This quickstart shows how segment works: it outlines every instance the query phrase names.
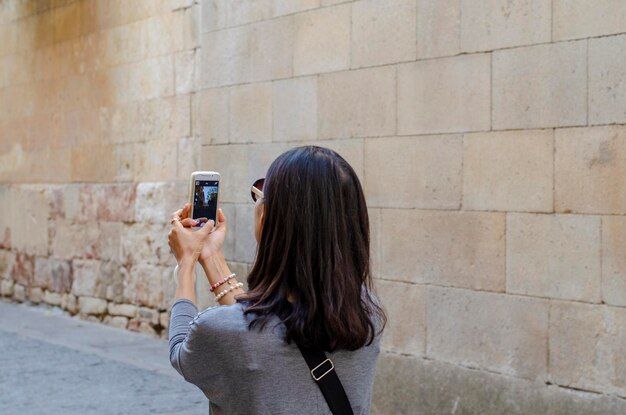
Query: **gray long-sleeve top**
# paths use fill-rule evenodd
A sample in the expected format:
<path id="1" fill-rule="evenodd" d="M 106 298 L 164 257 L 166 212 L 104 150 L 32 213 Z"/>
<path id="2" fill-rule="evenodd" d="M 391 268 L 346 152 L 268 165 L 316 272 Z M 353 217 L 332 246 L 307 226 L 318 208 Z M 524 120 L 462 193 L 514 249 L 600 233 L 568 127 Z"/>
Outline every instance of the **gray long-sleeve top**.
<path id="1" fill-rule="evenodd" d="M 179 299 L 174 302 L 171 308 L 169 331 L 169 344 L 171 364 L 187 381 L 199 387 L 209 400 L 209 413 L 213 415 L 226 414 L 278 415 L 283 414 L 331 414 L 325 399 L 311 375 L 308 367 L 296 344 L 287 345 L 283 338 L 286 329 L 283 323 L 274 328 L 279 319 L 275 315 L 262 331 L 256 329 L 248 330 L 250 315 L 244 316 L 242 303 L 213 306 L 198 313 L 197 305 L 186 299 Z M 380 335 L 377 335 L 371 345 L 363 347 L 355 351 L 339 350 L 326 354 L 333 362 L 355 414 L 369 414 L 375 366 L 380 349 Z"/>

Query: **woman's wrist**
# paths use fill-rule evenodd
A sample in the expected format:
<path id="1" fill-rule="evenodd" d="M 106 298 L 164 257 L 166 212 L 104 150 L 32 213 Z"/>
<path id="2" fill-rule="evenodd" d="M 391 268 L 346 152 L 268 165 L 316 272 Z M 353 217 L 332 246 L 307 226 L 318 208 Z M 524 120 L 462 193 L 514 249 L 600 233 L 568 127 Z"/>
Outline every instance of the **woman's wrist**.
<path id="1" fill-rule="evenodd" d="M 209 282 L 211 286 L 219 284 L 214 290 L 215 297 L 219 304 L 223 305 L 235 303 L 235 295 L 245 291 L 242 288 L 242 284 L 238 282 L 234 276 L 228 279 L 228 281 L 224 281 L 228 276 L 232 274 L 221 251 L 209 257 L 199 259 Z"/>
<path id="2" fill-rule="evenodd" d="M 220 251 L 210 256 L 202 258 L 201 256 L 198 261 L 199 261 L 210 283 L 213 284 L 218 281 L 225 276 L 229 275 L 231 272 L 227 264 L 223 253 Z"/>

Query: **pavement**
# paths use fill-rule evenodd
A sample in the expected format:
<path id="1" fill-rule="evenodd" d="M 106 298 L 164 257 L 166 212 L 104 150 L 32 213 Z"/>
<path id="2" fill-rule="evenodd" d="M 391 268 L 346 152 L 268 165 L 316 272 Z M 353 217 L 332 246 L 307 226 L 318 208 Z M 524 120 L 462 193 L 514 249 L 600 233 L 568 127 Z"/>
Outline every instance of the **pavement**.
<path id="1" fill-rule="evenodd" d="M 184 380 L 170 364 L 168 344 L 165 340 L 68 316 L 58 307 L 11 302 L 0 298 L 0 415 L 51 414 L 208 414 L 208 401 L 200 389 Z"/>

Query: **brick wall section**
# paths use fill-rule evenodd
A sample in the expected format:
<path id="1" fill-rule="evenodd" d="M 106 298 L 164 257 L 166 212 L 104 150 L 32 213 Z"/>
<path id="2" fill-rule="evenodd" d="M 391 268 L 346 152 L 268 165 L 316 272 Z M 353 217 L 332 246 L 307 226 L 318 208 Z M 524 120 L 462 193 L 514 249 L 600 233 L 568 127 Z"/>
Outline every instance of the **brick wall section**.
<path id="1" fill-rule="evenodd" d="M 244 275 L 255 255 L 248 187 L 279 153 L 310 142 L 336 149 L 355 167 L 365 189 L 372 226 L 372 258 L 377 287 L 389 312 L 390 324 L 384 338 L 373 403 L 373 413 L 575 413 L 625 413 L 626 211 L 626 9 L 622 1 L 498 0 L 475 2 L 456 0 L 258 0 L 138 1 L 122 15 L 94 0 L 65 3 L 44 11 L 18 7 L 16 2 L 2 2 L 0 33 L 1 97 L 0 200 L 5 214 L 0 220 L 2 292 L 17 299 L 48 302 L 134 329 L 162 330 L 171 291 L 171 259 L 165 240 L 167 214 L 185 199 L 187 174 L 195 168 L 219 170 L 223 176 L 222 205 L 232 225 L 225 253 L 237 271 Z M 73 13 L 82 17 L 77 27 L 53 25 Z"/>

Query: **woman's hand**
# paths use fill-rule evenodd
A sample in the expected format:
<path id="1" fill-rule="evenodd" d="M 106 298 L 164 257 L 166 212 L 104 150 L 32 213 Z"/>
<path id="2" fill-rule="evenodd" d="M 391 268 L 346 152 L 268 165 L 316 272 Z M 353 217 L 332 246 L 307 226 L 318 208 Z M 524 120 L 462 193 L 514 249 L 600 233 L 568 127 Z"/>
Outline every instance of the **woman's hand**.
<path id="1" fill-rule="evenodd" d="M 214 222 L 205 218 L 201 218 L 205 225 L 197 231 L 192 231 L 189 227 L 197 225 L 199 223 L 189 217 L 190 206 L 188 202 L 183 208 L 172 213 L 172 226 L 168 236 L 168 243 L 179 265 L 184 262 L 189 262 L 192 266 L 198 260 L 202 252 L 206 250 L 205 245 L 215 246 L 215 242 L 207 243 L 211 233 L 215 233 Z"/>
<path id="2" fill-rule="evenodd" d="M 221 208 L 218 211 L 218 224 L 205 240 L 196 259 L 202 262 L 206 261 L 216 254 L 222 254 L 223 245 L 226 237 L 227 227 L 227 220 Z M 173 213 L 172 216 L 177 215 L 181 219 L 180 224 L 182 224 L 184 228 L 189 228 L 193 226 L 197 226 L 201 221 L 206 223 L 201 230 L 214 227 L 212 220 L 208 222 L 207 218 L 199 218 L 197 221 L 189 217 L 191 207 L 189 203 L 186 203 L 183 208 Z"/>

